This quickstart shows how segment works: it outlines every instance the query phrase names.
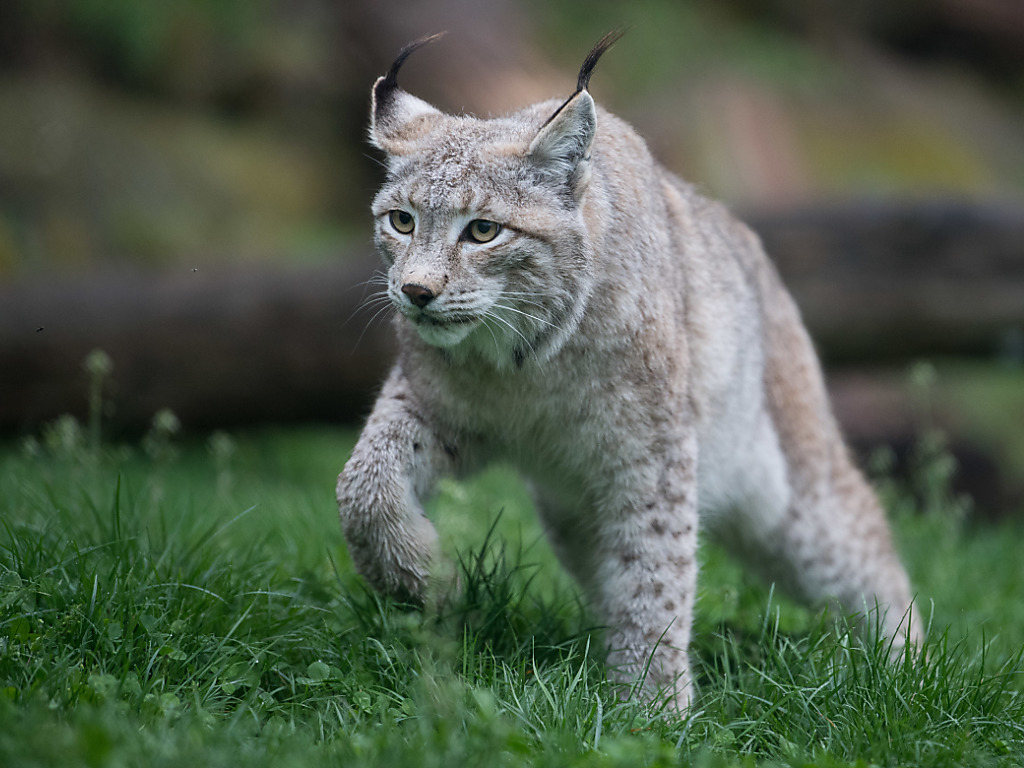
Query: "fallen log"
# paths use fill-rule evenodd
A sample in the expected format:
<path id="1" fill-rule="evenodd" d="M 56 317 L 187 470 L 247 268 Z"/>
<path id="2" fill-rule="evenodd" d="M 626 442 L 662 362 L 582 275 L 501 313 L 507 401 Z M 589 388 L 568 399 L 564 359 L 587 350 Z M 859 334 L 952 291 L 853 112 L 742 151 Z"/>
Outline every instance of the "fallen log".
<path id="1" fill-rule="evenodd" d="M 376 261 L 364 256 L 335 266 L 303 270 L 278 269 L 188 270 L 173 274 L 107 274 L 75 280 L 26 281 L 0 287 L 0 430 L 23 431 L 63 413 L 85 416 L 87 380 L 81 364 L 92 349 L 103 349 L 114 362 L 106 399 L 113 409 L 105 416 L 114 429 L 143 429 L 157 410 L 170 407 L 187 428 L 201 429 L 260 422 L 323 419 L 346 421 L 360 419 L 391 355 L 392 337 L 388 324 L 364 298 L 372 292 L 365 284 L 376 268 Z"/>
<path id="2" fill-rule="evenodd" d="M 954 202 L 906 202 L 826 205 L 763 214 L 753 213 L 744 217 L 757 230 L 801 308 L 826 364 L 893 361 L 914 357 L 940 355 L 992 356 L 1002 354 L 1024 358 L 1024 206 Z"/>
<path id="3" fill-rule="evenodd" d="M 115 363 L 106 398 L 115 406 L 108 422 L 118 428 L 143 429 L 158 409 L 171 408 L 189 429 L 205 429 L 257 422 L 311 420 L 355 421 L 363 416 L 393 353 L 388 311 L 373 319 L 379 306 L 364 300 L 373 290 L 365 284 L 379 264 L 365 254 L 315 269 L 185 269 L 175 274 L 111 273 L 79 279 L 26 279 L 0 286 L 0 432 L 24 432 L 65 412 L 85 416 L 87 383 L 81 362 L 92 349 L 103 348 Z M 930 203 L 924 204 L 827 206 L 746 216 L 763 238 L 797 300 L 827 363 L 875 362 L 941 354 L 993 355 L 1001 344 L 1009 350 L 1024 331 L 1024 209 L 1005 206 Z"/>

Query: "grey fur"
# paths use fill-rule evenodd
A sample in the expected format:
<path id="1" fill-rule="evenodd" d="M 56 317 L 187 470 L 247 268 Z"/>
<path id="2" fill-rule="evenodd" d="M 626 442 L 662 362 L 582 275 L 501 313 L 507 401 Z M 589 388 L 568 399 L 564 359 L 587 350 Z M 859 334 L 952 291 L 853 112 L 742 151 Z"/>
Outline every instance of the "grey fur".
<path id="1" fill-rule="evenodd" d="M 808 602 L 833 602 L 852 612 L 880 605 L 882 626 L 899 646 L 920 633 L 909 621 L 910 589 L 877 499 L 851 461 L 830 410 L 818 362 L 799 315 L 754 233 L 658 164 L 632 127 L 595 105 L 585 86 L 566 101 L 551 100 L 494 120 L 446 114 L 398 88 L 393 72 L 375 84 L 371 141 L 387 153 L 388 178 L 373 202 L 376 244 L 388 268 L 387 295 L 395 308 L 399 355 L 337 486 L 342 523 L 356 569 L 378 590 L 420 599 L 452 578 L 421 505 L 441 476 L 467 474 L 496 459 L 515 463 L 533 484 L 541 521 L 562 562 L 580 583 L 608 630 L 612 675 L 628 682 L 650 665 L 646 690 L 664 692 L 682 709 L 692 696 L 687 657 L 696 587 L 698 526 L 716 535 L 762 574 Z M 502 225 L 494 240 L 478 243 L 471 233 L 493 234 L 486 221 Z"/>

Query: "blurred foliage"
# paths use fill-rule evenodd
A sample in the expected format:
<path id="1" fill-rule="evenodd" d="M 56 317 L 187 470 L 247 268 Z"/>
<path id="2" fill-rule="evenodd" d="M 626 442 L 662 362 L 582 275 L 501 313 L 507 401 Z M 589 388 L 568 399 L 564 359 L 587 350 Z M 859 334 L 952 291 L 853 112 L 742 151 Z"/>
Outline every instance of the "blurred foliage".
<path id="1" fill-rule="evenodd" d="M 183 94 L 196 93 L 249 67 L 258 56 L 264 32 L 272 23 L 271 4 L 265 0 L 153 0 L 146 2 L 131 0 L 15 0 L 16 11 L 28 39 L 48 38 L 58 45 L 70 47 L 76 57 L 89 63 L 102 78 L 146 91 Z"/>
<path id="2" fill-rule="evenodd" d="M 487 0 L 468 17 L 459 3 L 349 0 L 10 0 L 0 3 L 0 275 L 78 270 L 125 264 L 176 268 L 204 262 L 329 259 L 369 244 L 366 208 L 378 174 L 364 141 L 367 87 L 402 43 L 430 30 L 453 29 L 436 53 L 425 53 L 409 71 L 409 83 L 424 83 L 450 107 L 482 112 L 520 107 L 512 83 L 517 75 L 541 83 L 547 96 L 575 70 L 583 52 L 608 29 L 627 25 L 629 34 L 593 81 L 598 99 L 636 124 L 661 159 L 715 196 L 740 205 L 788 205 L 829 196 L 944 195 L 1024 197 L 1024 47 L 988 10 L 960 29 L 955 11 L 970 0 L 904 3 L 810 4 L 793 0 L 638 0 L 630 5 L 606 0 Z M 498 82 L 509 94 L 489 92 L 487 83 Z"/>
<path id="3" fill-rule="evenodd" d="M 318 94 L 305 91 L 330 81 L 325 52 L 329 27 L 317 27 L 301 10 L 266 0 L 197 0 L 138 2 L 131 0 L 16 0 L 0 9 L 3 44 L 0 54 L 0 273 L 81 270 L 116 264 L 159 266 L 287 257 L 302 260 L 337 251 L 348 239 L 349 216 L 336 213 L 362 199 L 349 191 L 353 161 L 350 148 L 336 143 L 336 94 L 327 86 Z"/>
<path id="4" fill-rule="evenodd" d="M 578 65 L 579 55 L 614 24 L 628 28 L 628 36 L 621 46 L 628 51 L 615 66 L 602 66 L 601 83 L 613 83 L 617 95 L 648 95 L 679 88 L 681 83 L 693 82 L 711 75 L 718 77 L 727 74 L 751 77 L 791 92 L 820 92 L 845 76 L 839 63 L 815 48 L 806 38 L 757 19 L 737 19 L 731 3 L 679 2 L 672 0 L 640 0 L 626 5 L 610 0 L 563 0 L 557 3 L 528 0 L 531 11 L 537 15 L 547 49 L 556 53 L 558 61 L 568 69 Z"/>

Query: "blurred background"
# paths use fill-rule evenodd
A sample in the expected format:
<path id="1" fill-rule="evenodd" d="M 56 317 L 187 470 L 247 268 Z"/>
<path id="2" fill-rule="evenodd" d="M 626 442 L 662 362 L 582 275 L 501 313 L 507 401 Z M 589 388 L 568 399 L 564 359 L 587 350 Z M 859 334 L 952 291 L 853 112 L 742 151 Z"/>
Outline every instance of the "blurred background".
<path id="1" fill-rule="evenodd" d="M 374 268 L 368 205 L 382 172 L 365 140 L 369 88 L 405 42 L 444 29 L 449 36 L 417 54 L 402 72 L 403 86 L 443 109 L 490 116 L 571 91 L 582 56 L 607 30 L 626 25 L 630 32 L 602 62 L 591 84 L 596 99 L 635 125 L 664 164 L 736 210 L 758 230 L 791 287 L 823 354 L 840 419 L 865 460 L 897 467 L 914 461 L 922 433 L 941 428 L 960 464 L 960 483 L 975 497 L 978 514 L 999 515 L 1024 507 L 1024 8 L 1020 0 L 865 0 L 855 3 L 790 0 L 469 0 L 6 0 L 0 4 L 0 435 L 21 436 L 63 413 L 87 413 L 87 353 L 102 348 L 108 357 L 106 413 L 114 430 L 141 431 L 160 408 L 171 408 L 189 431 L 293 421 L 360 422 L 391 354 L 388 324 L 365 305 Z"/>

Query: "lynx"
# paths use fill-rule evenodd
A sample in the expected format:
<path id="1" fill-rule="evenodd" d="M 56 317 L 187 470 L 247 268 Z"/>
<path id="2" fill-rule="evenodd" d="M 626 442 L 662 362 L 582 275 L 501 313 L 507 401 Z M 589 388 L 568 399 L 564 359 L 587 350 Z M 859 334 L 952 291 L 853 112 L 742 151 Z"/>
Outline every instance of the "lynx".
<path id="1" fill-rule="evenodd" d="M 606 631 L 610 675 L 685 708 L 693 695 L 687 655 L 697 584 L 698 527 L 710 532 L 763 575 L 803 600 L 855 612 L 871 609 L 897 649 L 920 634 L 910 620 L 910 588 L 880 505 L 850 458 L 830 409 L 820 367 L 799 313 L 754 233 L 657 163 L 632 127 L 596 105 L 588 90 L 593 68 L 618 35 L 601 40 L 582 65 L 574 94 L 493 119 L 445 114 L 398 87 L 397 73 L 409 55 L 430 39 L 409 44 L 372 88 L 370 142 L 386 154 L 387 179 L 372 203 L 376 245 L 387 267 L 386 293 L 396 311 L 399 354 L 336 487 L 342 525 L 355 567 L 376 590 L 422 602 L 430 585 L 451 578 L 439 554 L 438 537 L 421 504 L 441 476 L 467 474 L 494 460 L 515 464 L 531 484 L 541 522 L 559 559 L 580 585 Z"/>

